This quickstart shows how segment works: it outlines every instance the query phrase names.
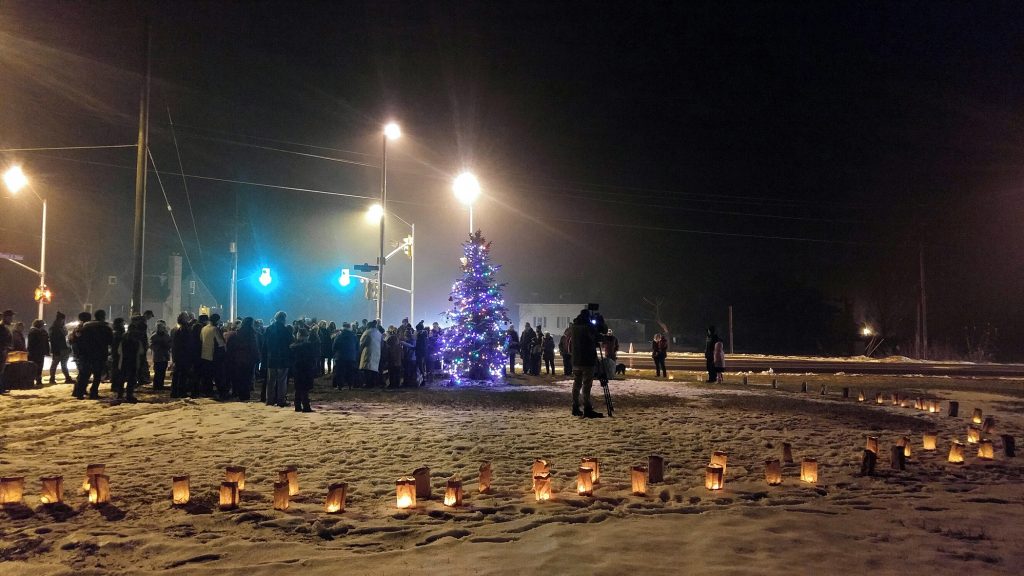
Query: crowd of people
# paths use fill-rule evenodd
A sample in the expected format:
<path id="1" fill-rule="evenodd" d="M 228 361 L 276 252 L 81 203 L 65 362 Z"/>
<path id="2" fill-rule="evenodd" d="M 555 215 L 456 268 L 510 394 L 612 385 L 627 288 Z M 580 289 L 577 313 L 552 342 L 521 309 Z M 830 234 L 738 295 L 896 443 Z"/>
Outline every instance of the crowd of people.
<path id="1" fill-rule="evenodd" d="M 24 351 L 34 367 L 33 384 L 42 386 L 45 356 L 51 356 L 49 383 L 55 383 L 59 369 L 65 382 L 74 384 L 71 395 L 78 399 L 101 399 L 101 384 L 108 381 L 114 398 L 134 404 L 138 387 L 150 383 L 155 391 L 167 390 L 167 376 L 170 372 L 170 398 L 207 397 L 223 400 L 249 401 L 258 391 L 261 403 L 282 407 L 293 405 L 296 411 L 312 412 L 308 396 L 316 378 L 329 379 L 333 388 L 414 387 L 428 384 L 439 367 L 438 352 L 441 329 L 436 322 L 429 328 L 422 321 L 413 326 L 406 317 L 399 326 L 384 326 L 378 321 L 331 322 L 304 318 L 288 323 L 286 312 L 277 312 L 269 326 L 248 316 L 224 323 L 219 315 L 180 313 L 173 328 L 159 319 L 151 329 L 152 312 L 108 322 L 105 310 L 81 312 L 69 332 L 65 315 L 59 311 L 48 331 L 42 318 L 35 321 L 27 334 L 12 310 L 4 310 L 0 326 L 0 375 L 10 351 Z M 72 358 L 79 371 L 73 379 L 67 365 Z M 289 380 L 294 383 L 293 403 L 287 401 Z"/>

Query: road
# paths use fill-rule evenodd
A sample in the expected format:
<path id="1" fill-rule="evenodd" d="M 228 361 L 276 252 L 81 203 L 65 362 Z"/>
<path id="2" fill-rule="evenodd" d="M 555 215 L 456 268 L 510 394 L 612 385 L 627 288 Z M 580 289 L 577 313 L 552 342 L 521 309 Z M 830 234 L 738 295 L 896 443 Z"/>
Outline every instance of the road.
<path id="1" fill-rule="evenodd" d="M 797 373 L 834 374 L 840 372 L 851 374 L 914 374 L 968 377 L 1024 377 L 1024 364 L 973 364 L 938 362 L 892 362 L 816 359 L 757 357 L 747 357 L 740 355 L 726 357 L 726 372 L 764 372 L 770 368 L 777 373 Z M 670 356 L 666 361 L 666 368 L 670 370 L 702 371 L 706 367 L 703 356 Z M 620 362 L 638 369 L 654 369 L 653 361 L 648 353 L 629 354 L 620 352 L 618 356 Z"/>

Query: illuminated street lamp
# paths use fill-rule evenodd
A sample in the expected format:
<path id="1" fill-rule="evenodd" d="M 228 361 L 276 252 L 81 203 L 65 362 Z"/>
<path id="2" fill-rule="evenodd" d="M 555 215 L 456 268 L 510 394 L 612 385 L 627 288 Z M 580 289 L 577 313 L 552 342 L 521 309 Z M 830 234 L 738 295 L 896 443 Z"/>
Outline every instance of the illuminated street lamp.
<path id="1" fill-rule="evenodd" d="M 389 140 L 395 140 L 401 136 L 401 130 L 398 124 L 390 121 L 383 129 L 382 147 L 381 196 L 380 205 L 381 217 L 386 210 L 387 176 L 387 144 Z M 379 220 L 380 233 L 379 238 L 379 255 L 377 275 L 380 288 L 377 304 L 377 318 L 382 320 L 384 296 L 384 271 L 385 261 L 384 254 L 385 232 L 385 222 L 383 216 Z"/>
<path id="2" fill-rule="evenodd" d="M 411 260 L 410 289 L 390 284 L 384 284 L 382 280 L 378 285 L 377 298 L 379 302 L 385 286 L 409 293 L 410 297 L 410 310 L 409 317 L 411 321 L 414 316 L 415 264 L 415 224 L 405 220 L 396 214 L 389 214 L 410 227 L 411 231 L 410 235 L 405 237 L 399 245 L 388 254 L 381 256 L 381 263 L 386 262 L 399 251 L 404 252 Z M 380 204 L 372 204 L 364 215 L 365 221 L 370 224 L 379 223 L 383 227 L 385 213 Z"/>
<path id="3" fill-rule="evenodd" d="M 456 197 L 459 201 L 468 206 L 469 210 L 469 232 L 473 234 L 473 204 L 479 196 L 481 191 L 479 182 L 475 176 L 469 172 L 464 172 L 455 178 L 453 185 L 453 190 Z"/>
<path id="4" fill-rule="evenodd" d="M 38 271 L 13 260 L 10 261 L 39 275 L 39 286 L 36 294 L 42 294 L 46 297 L 37 297 L 38 305 L 38 318 L 42 319 L 44 315 L 44 306 L 49 299 L 50 292 L 45 283 L 46 244 L 47 200 L 39 195 L 32 186 L 20 166 L 13 166 L 4 173 L 3 178 L 5 184 L 12 194 L 16 194 L 26 187 L 42 202 L 42 221 L 41 244 L 40 267 Z"/>
<path id="5" fill-rule="evenodd" d="M 874 335 L 874 330 L 869 326 L 864 326 L 861 331 L 862 336 L 866 337 L 870 337 Z"/>

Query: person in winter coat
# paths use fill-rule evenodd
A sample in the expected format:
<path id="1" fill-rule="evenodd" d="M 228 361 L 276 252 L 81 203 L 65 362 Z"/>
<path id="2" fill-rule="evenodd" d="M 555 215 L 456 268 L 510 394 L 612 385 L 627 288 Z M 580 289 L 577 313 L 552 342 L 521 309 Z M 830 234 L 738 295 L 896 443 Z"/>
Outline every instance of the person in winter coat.
<path id="1" fill-rule="evenodd" d="M 377 319 L 368 323 L 360 337 L 359 346 L 360 350 L 359 365 L 364 387 L 371 387 L 378 385 L 379 367 L 382 355 L 382 342 L 381 335 L 377 328 Z"/>
<path id="2" fill-rule="evenodd" d="M 119 357 L 120 363 L 120 373 L 126 388 L 126 401 L 130 403 L 136 403 L 135 390 L 142 380 L 142 371 L 148 348 L 148 337 L 145 318 L 141 315 L 132 317 L 125 333 L 120 343 Z M 123 396 L 119 391 L 118 398 Z"/>
<path id="3" fill-rule="evenodd" d="M 668 377 L 665 362 L 667 355 L 667 341 L 659 332 L 653 337 L 652 344 L 652 358 L 653 358 L 656 370 L 656 376 L 659 377 L 663 376 Z"/>
<path id="4" fill-rule="evenodd" d="M 334 368 L 333 363 L 333 354 L 332 350 L 333 338 L 337 330 L 335 322 L 328 323 L 321 320 L 319 328 L 319 340 L 321 348 L 321 362 L 322 364 L 321 375 L 328 375 L 332 373 Z"/>
<path id="5" fill-rule="evenodd" d="M 288 406 L 286 399 L 289 368 L 291 364 L 290 353 L 290 346 L 292 342 L 292 334 L 286 323 L 287 316 L 285 312 L 280 311 L 275 314 L 274 321 L 266 331 L 266 346 L 268 369 L 265 398 L 267 405 Z"/>
<path id="6" fill-rule="evenodd" d="M 74 358 L 78 373 L 73 383 L 77 383 L 81 381 L 84 376 L 88 380 L 88 371 L 80 351 L 79 340 L 83 326 L 92 320 L 92 316 L 90 312 L 82 311 L 77 316 L 78 322 L 71 332 L 68 336 L 68 343 L 71 348 L 72 357 Z M 72 396 L 76 396 L 76 387 L 72 388 Z"/>
<path id="7" fill-rule="evenodd" d="M 27 343 L 24 323 L 19 321 L 13 324 L 12 335 L 12 341 L 11 350 L 14 351 L 27 352 Z"/>
<path id="8" fill-rule="evenodd" d="M 532 352 L 534 343 L 537 337 L 535 332 L 529 323 L 526 323 L 519 340 L 520 350 L 522 357 L 523 372 L 530 375 L 533 362 Z"/>
<path id="9" fill-rule="evenodd" d="M 189 392 L 189 377 L 192 369 L 191 340 L 191 331 L 188 314 L 181 312 L 177 318 L 177 324 L 171 333 L 171 354 L 174 364 L 171 386 L 171 398 L 185 398 Z"/>
<path id="10" fill-rule="evenodd" d="M 157 322 L 156 331 L 150 338 L 150 349 L 152 350 L 154 371 L 153 384 L 154 390 L 163 390 L 165 385 L 167 369 L 171 356 L 172 339 L 167 329 L 166 323 L 162 320 Z"/>
<path id="11" fill-rule="evenodd" d="M 106 310 L 100 309 L 95 312 L 94 319 L 86 323 L 82 326 L 77 339 L 81 357 L 80 371 L 75 388 L 75 397 L 83 400 L 90 376 L 93 380 L 89 390 L 89 399 L 99 399 L 99 387 L 114 337 L 112 328 L 106 321 Z"/>
<path id="12" fill-rule="evenodd" d="M 397 330 L 394 326 L 389 326 L 385 339 L 388 379 L 389 383 L 387 387 L 392 388 L 398 388 L 401 383 L 401 379 L 403 355 L 403 346 Z"/>
<path id="13" fill-rule="evenodd" d="M 588 418 L 602 418 L 603 414 L 594 410 L 591 401 L 591 392 L 597 360 L 597 335 L 589 320 L 590 316 L 588 310 L 583 310 L 573 321 L 570 344 L 570 350 L 573 357 L 574 381 L 572 392 L 573 401 L 572 416 L 582 416 Z M 580 395 L 581 391 L 583 396 L 581 411 Z"/>
<path id="14" fill-rule="evenodd" d="M 310 330 L 304 327 L 299 327 L 296 332 L 296 341 L 290 345 L 290 354 L 292 361 L 295 386 L 294 408 L 296 412 L 312 412 L 309 395 L 320 364 L 320 343 L 309 340 Z"/>
<path id="15" fill-rule="evenodd" d="M 42 387 L 42 371 L 45 358 L 51 352 L 50 345 L 49 336 L 45 328 L 45 323 L 42 319 L 38 319 L 33 322 L 32 327 L 28 332 L 27 341 L 28 360 L 36 364 L 37 374 L 35 380 L 36 386 Z"/>
<path id="16" fill-rule="evenodd" d="M 50 369 L 49 384 L 55 383 L 56 372 L 59 364 L 63 373 L 65 383 L 73 383 L 68 368 L 68 361 L 71 355 L 71 349 L 68 343 L 67 336 L 67 331 L 65 326 L 66 318 L 65 314 L 58 311 L 54 322 L 49 331 L 50 348 L 52 357 Z"/>
<path id="17" fill-rule="evenodd" d="M 422 320 L 416 325 L 415 340 L 415 353 L 417 372 L 421 378 L 421 385 L 425 385 L 428 381 L 428 372 L 429 368 L 427 363 L 429 331 L 425 327 Z"/>
<path id="18" fill-rule="evenodd" d="M 359 344 L 356 335 L 349 322 L 343 322 L 342 328 L 334 338 L 332 345 L 332 352 L 334 367 L 332 382 L 333 386 L 338 389 L 345 387 L 353 388 L 358 385 L 357 371 Z"/>
<path id="19" fill-rule="evenodd" d="M 717 382 L 717 370 L 714 361 L 714 355 L 715 345 L 721 341 L 714 326 L 708 326 L 705 344 L 705 351 L 706 367 L 708 374 L 707 382 Z"/>
<path id="20" fill-rule="evenodd" d="M 542 328 L 539 324 L 536 328 L 536 336 L 531 345 L 531 364 L 529 373 L 536 376 L 540 376 L 543 350 L 543 333 Z"/>
<path id="21" fill-rule="evenodd" d="M 124 338 L 126 331 L 125 322 L 123 318 L 115 318 L 112 327 L 114 337 L 110 349 L 109 380 L 110 378 L 112 392 L 119 398 L 123 398 L 125 379 L 121 370 L 121 344 Z"/>
<path id="22" fill-rule="evenodd" d="M 200 367 L 202 378 L 202 390 L 204 395 L 212 397 L 215 393 L 213 388 L 216 387 L 216 396 L 223 400 L 227 398 L 229 391 L 224 380 L 224 354 L 226 345 L 220 325 L 220 314 L 214 314 L 209 317 L 209 322 L 201 330 L 200 335 L 202 345 Z"/>
<path id="23" fill-rule="evenodd" d="M 573 371 L 572 364 L 572 357 L 570 352 L 571 326 L 569 326 L 562 334 L 558 345 L 559 353 L 562 359 L 564 376 L 571 376 Z"/>
<path id="24" fill-rule="evenodd" d="M 555 346 L 553 338 L 549 332 L 545 332 L 543 341 L 542 350 L 543 358 L 545 369 L 545 374 L 551 375 L 555 373 L 554 362 L 554 350 Z"/>
<path id="25" fill-rule="evenodd" d="M 13 310 L 8 309 L 3 311 L 0 321 L 0 392 L 4 391 L 3 375 L 6 365 L 7 353 L 10 351 L 12 343 L 12 333 L 10 327 L 14 314 Z"/>
<path id="26" fill-rule="evenodd" d="M 228 376 L 228 385 L 235 397 L 240 401 L 248 401 L 252 390 L 255 368 L 259 360 L 259 344 L 252 317 L 247 317 L 242 320 L 240 328 L 227 341 L 225 362 Z"/>
<path id="27" fill-rule="evenodd" d="M 416 349 L 416 341 L 415 330 L 411 324 L 407 324 L 404 332 L 400 334 L 402 349 L 402 383 L 403 387 L 407 387 L 414 388 L 419 386 L 418 377 Z"/>
<path id="28" fill-rule="evenodd" d="M 515 374 L 515 362 L 516 356 L 520 351 L 520 338 L 513 325 L 509 327 L 506 333 L 505 345 L 505 349 L 509 359 L 509 374 Z"/>

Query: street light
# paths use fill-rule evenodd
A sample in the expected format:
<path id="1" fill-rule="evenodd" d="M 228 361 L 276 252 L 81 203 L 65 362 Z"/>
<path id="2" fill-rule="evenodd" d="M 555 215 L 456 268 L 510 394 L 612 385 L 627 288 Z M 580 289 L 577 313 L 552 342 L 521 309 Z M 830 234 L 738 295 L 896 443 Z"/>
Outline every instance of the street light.
<path id="1" fill-rule="evenodd" d="M 410 285 L 409 289 L 391 284 L 385 284 L 379 280 L 377 294 L 378 306 L 383 293 L 384 286 L 409 293 L 410 297 L 410 321 L 414 316 L 415 274 L 415 224 L 408 221 L 395 214 L 389 214 L 409 226 L 411 230 L 410 235 L 402 239 L 401 243 L 389 253 L 381 257 L 381 263 L 385 262 L 401 250 L 409 257 L 411 262 Z M 370 224 L 379 223 L 383 227 L 385 213 L 380 204 L 372 204 L 364 215 L 365 221 Z M 365 281 L 364 277 L 356 276 Z"/>
<path id="2" fill-rule="evenodd" d="M 453 185 L 453 190 L 457 199 L 461 202 L 469 207 L 469 232 L 473 234 L 473 204 L 480 194 L 481 190 L 480 185 L 476 177 L 471 172 L 464 172 L 455 178 Z"/>
<path id="3" fill-rule="evenodd" d="M 399 125 L 393 121 L 384 126 L 382 141 L 381 190 L 381 198 L 380 205 L 382 215 L 386 208 L 387 176 L 387 141 L 397 139 L 402 135 Z M 384 218 L 382 216 L 379 221 L 380 234 L 379 239 L 379 255 L 377 276 L 380 288 L 377 304 L 377 318 L 382 321 L 384 296 L 384 272 L 385 260 L 384 256 L 385 228 Z"/>
<path id="4" fill-rule="evenodd" d="M 44 315 L 44 307 L 50 293 L 46 286 L 45 278 L 46 246 L 47 200 L 39 195 L 32 186 L 20 166 L 13 166 L 4 173 L 3 179 L 5 184 L 12 194 L 16 194 L 26 186 L 42 203 L 42 221 L 41 244 L 40 267 L 38 271 L 12 260 L 11 261 L 38 274 L 40 279 L 38 293 L 48 295 L 44 298 L 38 298 L 38 318 L 42 319 Z"/>

